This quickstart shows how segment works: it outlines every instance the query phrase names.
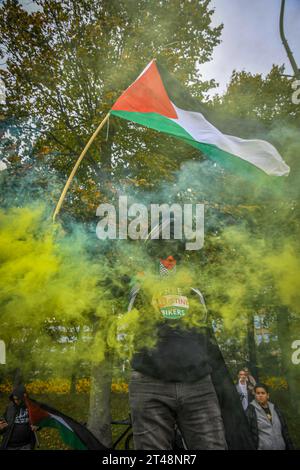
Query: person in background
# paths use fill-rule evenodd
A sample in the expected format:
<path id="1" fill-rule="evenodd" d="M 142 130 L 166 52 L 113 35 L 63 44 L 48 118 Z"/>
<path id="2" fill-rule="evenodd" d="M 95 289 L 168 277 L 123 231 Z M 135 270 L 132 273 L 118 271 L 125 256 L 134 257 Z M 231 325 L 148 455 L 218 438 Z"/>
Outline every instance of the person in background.
<path id="1" fill-rule="evenodd" d="M 284 417 L 281 411 L 276 405 L 269 401 L 269 394 L 268 387 L 261 383 L 254 386 L 255 398 L 250 404 L 246 412 L 252 436 L 257 449 L 260 450 L 290 450 L 294 449 L 293 443 L 289 435 L 288 428 Z"/>
<path id="2" fill-rule="evenodd" d="M 243 370 L 246 374 L 246 376 L 248 384 L 248 390 L 253 394 L 252 399 L 254 395 L 254 388 L 256 384 L 256 380 L 255 379 L 251 374 L 250 370 L 246 367 L 244 367 Z"/>
<path id="3" fill-rule="evenodd" d="M 247 377 L 246 373 L 244 370 L 240 370 L 238 374 L 238 381 L 236 385 L 236 388 L 239 395 L 244 410 L 246 410 L 247 409 L 249 404 L 253 398 L 253 396 L 250 390 L 249 389 Z"/>
<path id="4" fill-rule="evenodd" d="M 25 403 L 26 391 L 25 387 L 22 385 L 18 385 L 13 391 L 9 398 L 11 402 L 7 407 L 2 418 L 0 416 L 0 432 L 3 436 L 2 442 L 0 448 L 2 450 L 30 450 L 34 449 L 36 442 L 36 437 L 35 432 L 39 429 L 35 426 L 30 425 L 28 410 Z"/>

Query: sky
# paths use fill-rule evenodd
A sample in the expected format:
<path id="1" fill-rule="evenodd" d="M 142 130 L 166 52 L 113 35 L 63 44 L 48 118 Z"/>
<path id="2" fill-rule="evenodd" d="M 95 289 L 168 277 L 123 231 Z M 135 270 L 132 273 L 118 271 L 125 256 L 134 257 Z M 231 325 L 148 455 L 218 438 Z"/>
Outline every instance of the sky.
<path id="1" fill-rule="evenodd" d="M 274 64 L 286 64 L 286 74 L 291 74 L 292 70 L 280 37 L 279 28 L 279 20 L 281 0 L 211 0 L 211 5 L 215 10 L 213 17 L 213 25 L 224 24 L 221 39 L 221 44 L 215 48 L 211 62 L 201 65 L 200 70 L 204 79 L 214 79 L 221 85 L 213 90 L 211 94 L 224 92 L 229 81 L 233 69 L 240 71 L 244 69 L 249 72 L 267 74 Z M 285 0 L 285 34 L 300 69 L 300 0 Z"/>
<path id="2" fill-rule="evenodd" d="M 244 70 L 254 73 L 267 74 L 271 69 L 273 64 L 286 65 L 286 73 L 291 74 L 292 70 L 279 34 L 279 20 L 281 0 L 211 0 L 211 8 L 215 9 L 213 16 L 213 25 L 224 24 L 221 39 L 221 44 L 215 48 L 211 61 L 201 65 L 200 69 L 203 79 L 208 80 L 214 78 L 220 87 L 212 89 L 210 94 L 221 93 L 225 91 L 233 70 Z M 285 34 L 300 69 L 300 0 L 285 0 Z M 21 0 L 21 2 L 29 11 L 36 8 L 31 0 Z"/>

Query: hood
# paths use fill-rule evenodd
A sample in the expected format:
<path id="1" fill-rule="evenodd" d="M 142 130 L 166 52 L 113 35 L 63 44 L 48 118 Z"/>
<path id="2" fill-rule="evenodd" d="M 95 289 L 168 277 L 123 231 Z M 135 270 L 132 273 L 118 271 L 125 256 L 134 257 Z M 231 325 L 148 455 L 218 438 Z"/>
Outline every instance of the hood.
<path id="1" fill-rule="evenodd" d="M 251 405 L 253 405 L 258 411 L 262 411 L 262 408 L 260 404 L 254 399 L 255 400 L 251 401 Z M 272 402 L 268 401 L 268 405 L 271 412 L 273 415 L 274 405 Z"/>
<path id="2" fill-rule="evenodd" d="M 19 399 L 23 401 L 24 397 L 25 392 L 26 394 L 26 389 L 24 385 L 20 384 L 21 385 L 16 386 L 13 390 L 9 397 L 10 400 L 13 401 L 13 396 L 17 396 Z"/>

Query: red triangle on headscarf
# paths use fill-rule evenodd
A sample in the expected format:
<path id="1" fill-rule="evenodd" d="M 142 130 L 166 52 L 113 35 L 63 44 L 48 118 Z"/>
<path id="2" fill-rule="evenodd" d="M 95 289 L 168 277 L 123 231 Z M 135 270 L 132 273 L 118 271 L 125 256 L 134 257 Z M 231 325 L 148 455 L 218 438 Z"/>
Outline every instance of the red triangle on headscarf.
<path id="1" fill-rule="evenodd" d="M 161 78 L 155 61 L 153 60 L 148 65 L 141 74 L 118 99 L 113 106 L 111 110 L 147 113 L 157 113 L 169 118 L 178 118 L 177 114 L 169 98 Z"/>

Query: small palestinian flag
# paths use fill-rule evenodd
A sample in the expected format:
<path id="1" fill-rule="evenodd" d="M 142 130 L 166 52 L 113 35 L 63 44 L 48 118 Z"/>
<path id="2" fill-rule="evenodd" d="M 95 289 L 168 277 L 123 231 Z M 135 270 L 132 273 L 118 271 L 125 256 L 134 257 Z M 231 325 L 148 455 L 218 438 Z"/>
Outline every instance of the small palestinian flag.
<path id="1" fill-rule="evenodd" d="M 156 60 L 152 60 L 139 76 L 119 98 L 112 107 L 111 114 L 177 137 L 195 147 L 217 163 L 230 170 L 239 170 L 243 173 L 250 171 L 254 167 L 270 175 L 279 176 L 288 175 L 290 169 L 273 145 L 263 140 L 254 139 L 247 140 L 223 133 L 214 126 L 207 118 L 209 113 L 199 101 L 191 97 L 187 92 Z"/>
<path id="2" fill-rule="evenodd" d="M 74 449 L 79 450 L 103 450 L 108 449 L 98 441 L 98 440 L 87 428 L 66 415 L 47 405 L 36 401 L 35 400 L 26 398 L 26 404 L 29 414 L 29 418 L 30 424 L 38 426 L 42 428 L 47 427 L 55 428 L 59 431 L 61 438 L 65 444 Z"/>

